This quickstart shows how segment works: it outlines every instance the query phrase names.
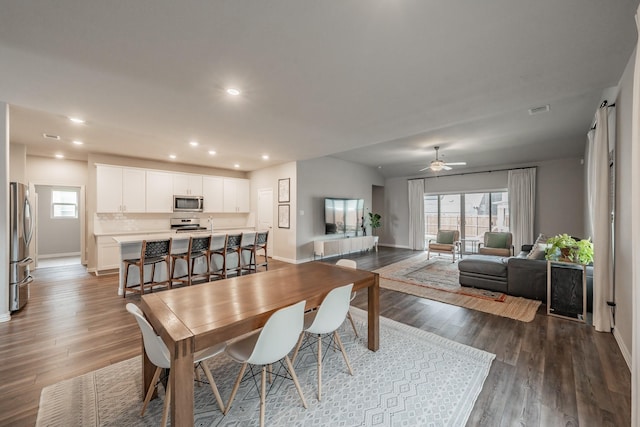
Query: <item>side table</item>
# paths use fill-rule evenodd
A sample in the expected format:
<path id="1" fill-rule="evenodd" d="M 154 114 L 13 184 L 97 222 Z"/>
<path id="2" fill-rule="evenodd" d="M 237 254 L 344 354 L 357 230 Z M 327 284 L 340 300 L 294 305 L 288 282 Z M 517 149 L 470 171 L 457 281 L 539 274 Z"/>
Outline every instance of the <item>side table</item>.
<path id="1" fill-rule="evenodd" d="M 560 261 L 553 261 L 547 260 L 547 314 L 549 315 L 586 323 L 587 303 L 587 278 L 586 265 Z"/>

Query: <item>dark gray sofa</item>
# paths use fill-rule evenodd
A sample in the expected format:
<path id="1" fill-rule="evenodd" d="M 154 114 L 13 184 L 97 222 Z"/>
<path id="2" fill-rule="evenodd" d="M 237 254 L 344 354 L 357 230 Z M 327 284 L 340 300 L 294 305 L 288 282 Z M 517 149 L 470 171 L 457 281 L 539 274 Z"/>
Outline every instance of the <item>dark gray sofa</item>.
<path id="1" fill-rule="evenodd" d="M 466 286 L 506 293 L 506 294 L 546 302 L 547 290 L 547 262 L 543 259 L 527 259 L 527 256 L 533 245 L 524 245 L 519 255 L 512 257 L 503 257 L 480 255 L 473 255 L 467 256 L 458 263 L 460 284 Z M 592 283 L 593 271 L 592 266 L 587 266 L 587 301 L 588 311 L 592 312 Z"/>

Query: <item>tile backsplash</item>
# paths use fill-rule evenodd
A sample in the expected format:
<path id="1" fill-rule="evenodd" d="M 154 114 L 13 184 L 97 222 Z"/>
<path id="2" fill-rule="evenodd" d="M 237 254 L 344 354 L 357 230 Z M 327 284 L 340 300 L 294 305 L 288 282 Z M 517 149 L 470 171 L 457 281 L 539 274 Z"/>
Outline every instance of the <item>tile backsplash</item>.
<path id="1" fill-rule="evenodd" d="M 255 217 L 252 213 L 244 214 L 152 214 L 141 213 L 139 214 L 125 213 L 114 213 L 110 214 L 96 213 L 94 216 L 94 233 L 98 234 L 124 232 L 138 232 L 151 231 L 170 230 L 170 218 L 199 218 L 201 226 L 209 227 L 209 218 L 213 223 L 214 230 L 219 229 L 223 229 L 249 227 L 255 227 Z"/>

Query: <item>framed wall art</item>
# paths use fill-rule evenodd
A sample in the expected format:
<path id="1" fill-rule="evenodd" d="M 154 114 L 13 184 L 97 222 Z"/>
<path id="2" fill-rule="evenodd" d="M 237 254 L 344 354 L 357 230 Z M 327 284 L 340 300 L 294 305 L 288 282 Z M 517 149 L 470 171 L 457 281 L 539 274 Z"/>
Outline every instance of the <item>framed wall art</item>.
<path id="1" fill-rule="evenodd" d="M 289 229 L 290 227 L 290 205 L 278 205 L 278 227 L 280 228 Z"/>
<path id="2" fill-rule="evenodd" d="M 279 179 L 278 182 L 278 202 L 281 203 L 289 203 L 290 201 L 290 178 L 285 178 L 287 179 Z"/>

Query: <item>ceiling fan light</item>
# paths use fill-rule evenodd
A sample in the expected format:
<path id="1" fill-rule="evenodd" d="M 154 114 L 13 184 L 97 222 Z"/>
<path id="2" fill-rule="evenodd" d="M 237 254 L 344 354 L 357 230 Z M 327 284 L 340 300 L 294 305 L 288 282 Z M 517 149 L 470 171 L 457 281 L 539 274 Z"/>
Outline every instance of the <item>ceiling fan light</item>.
<path id="1" fill-rule="evenodd" d="M 431 170 L 436 172 L 440 171 L 445 168 L 443 167 L 445 166 L 443 162 L 441 161 L 435 160 L 437 161 L 432 161 L 430 167 Z"/>

